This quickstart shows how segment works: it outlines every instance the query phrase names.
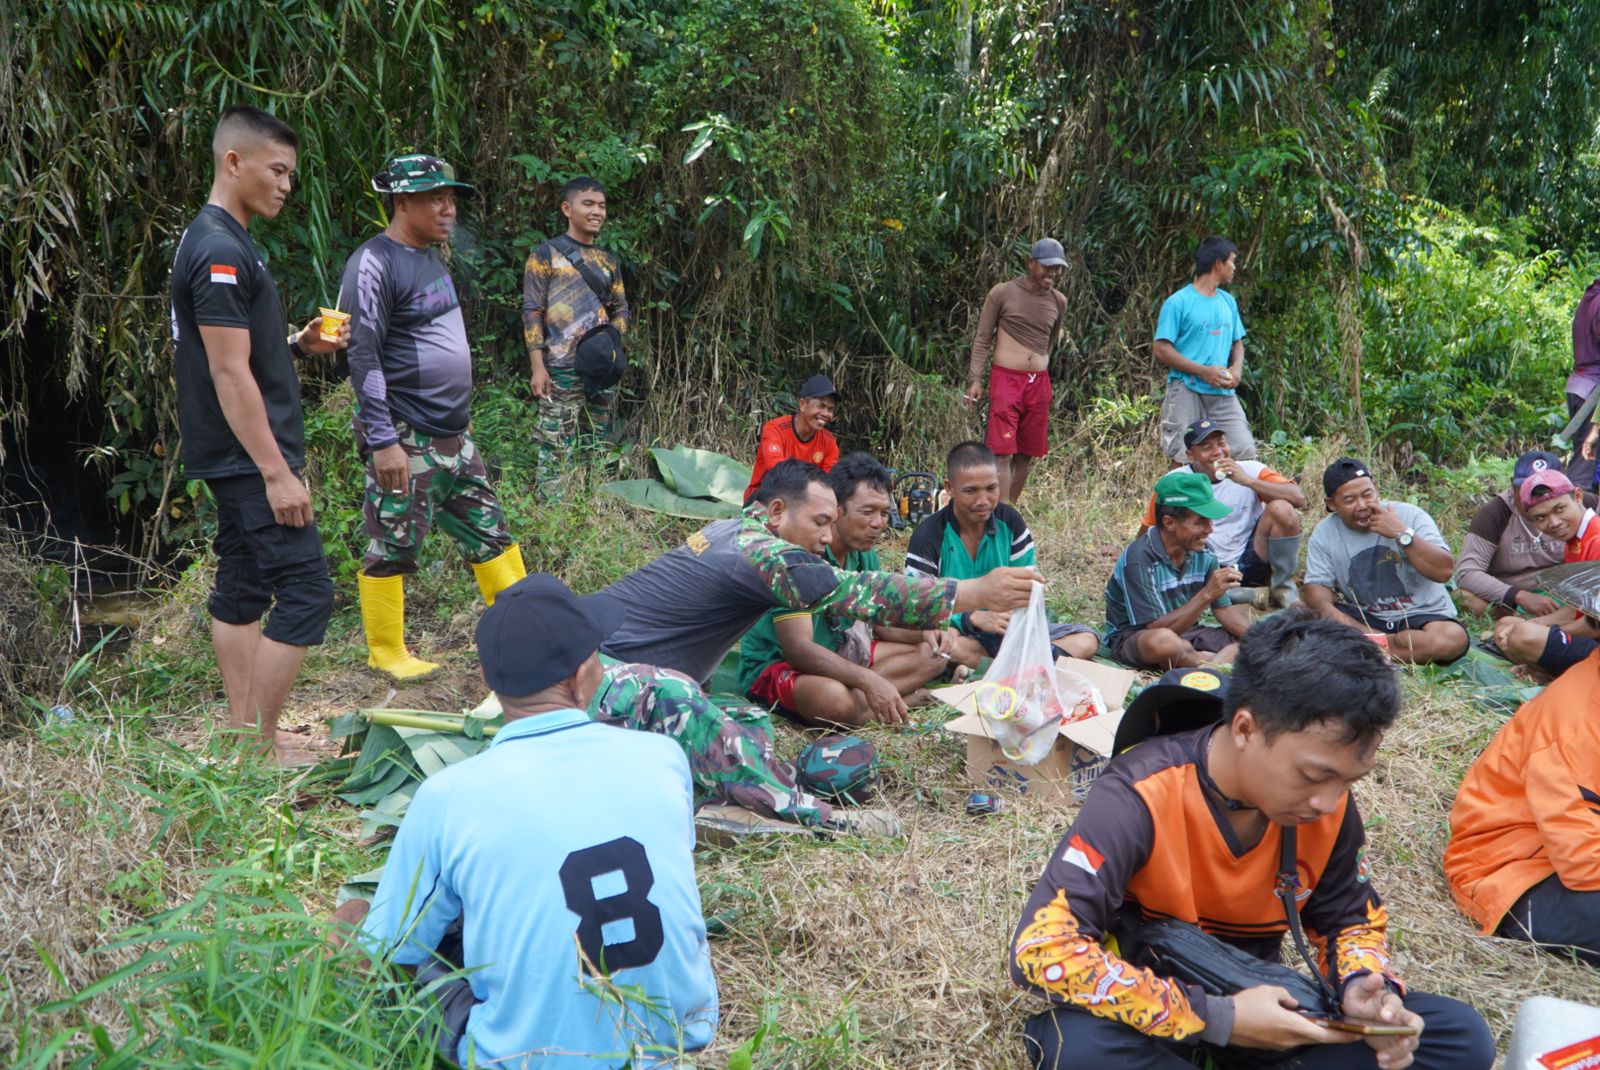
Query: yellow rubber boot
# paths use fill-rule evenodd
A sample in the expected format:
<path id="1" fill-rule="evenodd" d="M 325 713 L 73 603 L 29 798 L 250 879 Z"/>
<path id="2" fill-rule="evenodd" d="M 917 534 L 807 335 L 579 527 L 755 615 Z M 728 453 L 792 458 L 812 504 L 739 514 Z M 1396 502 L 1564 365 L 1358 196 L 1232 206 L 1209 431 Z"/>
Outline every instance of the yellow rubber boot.
<path id="1" fill-rule="evenodd" d="M 359 572 L 358 577 L 359 598 L 369 653 L 368 664 L 400 681 L 416 680 L 436 671 L 440 666 L 415 657 L 407 651 L 404 641 L 404 578 L 400 575 L 378 578 Z"/>
<path id="2" fill-rule="evenodd" d="M 514 544 L 487 562 L 471 564 L 486 605 L 492 606 L 498 593 L 526 576 L 525 565 L 518 545 Z"/>

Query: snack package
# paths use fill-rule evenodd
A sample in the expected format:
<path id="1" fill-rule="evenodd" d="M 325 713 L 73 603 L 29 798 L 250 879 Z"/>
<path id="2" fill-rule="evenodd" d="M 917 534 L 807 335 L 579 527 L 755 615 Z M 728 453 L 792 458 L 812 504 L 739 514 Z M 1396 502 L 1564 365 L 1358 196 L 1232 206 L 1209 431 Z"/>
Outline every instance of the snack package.
<path id="1" fill-rule="evenodd" d="M 1006 758 L 1027 765 L 1037 764 L 1051 753 L 1061 724 L 1093 716 L 1104 709 L 1104 700 L 1086 678 L 1073 676 L 1079 686 L 1062 687 L 1054 666 L 1042 584 L 1034 583 L 1027 609 L 1013 613 L 999 650 L 976 693 L 976 707 Z"/>

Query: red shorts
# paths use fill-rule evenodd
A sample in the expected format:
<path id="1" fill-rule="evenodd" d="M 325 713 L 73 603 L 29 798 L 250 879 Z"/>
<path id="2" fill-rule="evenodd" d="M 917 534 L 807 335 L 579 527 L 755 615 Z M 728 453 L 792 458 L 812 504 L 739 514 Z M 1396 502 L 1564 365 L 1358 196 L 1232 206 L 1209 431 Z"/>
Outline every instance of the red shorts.
<path id="1" fill-rule="evenodd" d="M 795 682 L 801 674 L 785 661 L 777 661 L 767 666 L 750 686 L 749 698 L 767 707 L 777 707 L 789 713 L 797 713 L 794 691 Z M 876 662 L 877 641 L 873 640 L 869 655 L 869 664 Z"/>
<path id="2" fill-rule="evenodd" d="M 993 365 L 989 382 L 989 413 L 985 444 L 997 455 L 1007 456 L 1019 453 L 1031 457 L 1043 457 L 1047 451 L 1047 428 L 1050 405 L 1053 395 L 1048 370 L 1031 374 Z"/>

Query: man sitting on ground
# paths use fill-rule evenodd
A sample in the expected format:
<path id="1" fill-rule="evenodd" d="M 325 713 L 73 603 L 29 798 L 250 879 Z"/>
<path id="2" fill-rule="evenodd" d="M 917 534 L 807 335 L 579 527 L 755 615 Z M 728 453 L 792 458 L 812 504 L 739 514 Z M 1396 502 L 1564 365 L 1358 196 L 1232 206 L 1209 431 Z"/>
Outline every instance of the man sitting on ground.
<path id="1" fill-rule="evenodd" d="M 1444 584 L 1451 576 L 1455 562 L 1434 521 L 1425 511 L 1411 504 L 1381 500 L 1368 467 L 1348 457 L 1330 463 L 1322 476 L 1329 516 L 1320 521 L 1309 539 L 1304 593 L 1307 603 L 1321 615 L 1371 635 L 1383 635 L 1391 656 L 1412 663 L 1450 662 L 1465 653 L 1469 641 Z"/>
<path id="2" fill-rule="evenodd" d="M 603 649 L 616 658 L 675 669 L 696 680 L 706 681 L 738 638 L 771 608 L 826 610 L 836 617 L 922 630 L 942 627 L 951 613 L 980 609 L 1009 610 L 1027 605 L 1033 582 L 1043 580 L 1032 567 L 1003 567 L 969 579 L 930 579 L 883 572 L 848 572 L 831 565 L 806 548 L 828 546 L 838 514 L 837 500 L 826 474 L 816 465 L 787 459 L 770 470 L 740 518 L 716 521 L 690 536 L 682 545 L 605 588 L 628 607 L 628 618 Z"/>
<path id="3" fill-rule="evenodd" d="M 1222 425 L 1208 418 L 1189 424 L 1182 434 L 1188 462 L 1175 471 L 1200 473 L 1212 481 L 1214 495 L 1233 511 L 1215 522 L 1207 546 L 1221 564 L 1239 569 L 1243 579 L 1233 598 L 1254 588 L 1260 593 L 1257 609 L 1282 608 L 1299 599 L 1292 580 L 1298 561 L 1302 523 L 1300 513 L 1307 501 L 1298 484 L 1258 461 L 1233 459 Z M 1152 495 L 1141 523 L 1145 530 L 1155 525 L 1155 499 Z"/>
<path id="4" fill-rule="evenodd" d="M 430 776 L 419 788 L 400 826 L 362 932 L 368 951 L 415 973 L 418 986 L 440 984 L 433 994 L 442 1017 L 439 1050 L 461 1066 L 511 1063 L 559 1052 L 563 1062 L 599 1067 L 677 1065 L 679 1053 L 707 1046 L 718 1022 L 718 1002 L 693 862 L 693 793 L 687 761 L 669 740 L 591 723 L 584 712 L 603 677 L 597 647 L 626 615 L 623 606 L 604 597 L 580 601 L 556 578 L 536 573 L 501 591 L 476 627 L 483 678 L 499 698 L 507 721 L 486 751 Z M 602 997 L 594 988 L 601 979 L 610 980 Z M 439 981 L 464 966 L 465 977 Z"/>
<path id="5" fill-rule="evenodd" d="M 1514 663 L 1532 666 L 1554 679 L 1600 647 L 1600 629 L 1576 610 L 1558 605 L 1550 613 L 1529 620 L 1507 617 L 1496 624 L 1495 639 L 1501 651 Z M 1562 472 L 1550 469 L 1530 475 L 1518 492 L 1519 501 L 1530 522 L 1545 536 L 1563 546 L 1564 562 L 1600 561 L 1600 527 L 1594 510 L 1586 505 L 1582 494 Z"/>
<path id="6" fill-rule="evenodd" d="M 880 626 L 874 629 L 807 609 L 771 609 L 741 640 L 740 687 L 752 700 L 794 716 L 803 723 L 856 726 L 875 720 L 893 724 L 905 724 L 908 714 L 905 698 L 945 671 L 951 661 L 941 654 L 951 634 L 939 628 L 924 632 Z M 892 484 L 888 470 L 867 453 L 856 453 L 843 458 L 828 475 L 840 508 L 827 546 L 805 546 L 839 569 L 851 572 L 882 570 L 875 546 L 889 526 Z"/>
<path id="7" fill-rule="evenodd" d="M 909 576 L 966 580 L 981 577 L 1002 566 L 1033 566 L 1037 560 L 1033 537 L 1018 511 L 1003 500 L 998 458 L 987 445 L 974 441 L 960 442 L 947 455 L 945 490 L 950 503 L 920 523 L 910 538 L 906 557 L 906 571 Z M 1009 612 L 981 610 L 952 616 L 951 622 L 962 636 L 949 651 L 958 662 L 975 668 L 984 656 L 995 656 L 1009 624 Z M 1074 624 L 1052 624 L 1049 636 L 1057 656 L 1091 658 L 1099 647 L 1099 637 L 1091 628 Z"/>
<path id="8" fill-rule="evenodd" d="M 1235 567 L 1221 566 L 1207 546 L 1213 532 L 1213 521 L 1229 516 L 1230 508 L 1215 497 L 1210 477 L 1195 472 L 1173 471 L 1155 483 L 1155 522 L 1122 551 L 1105 588 L 1107 628 L 1105 644 L 1114 659 L 1138 669 L 1164 669 L 1230 662 L 1235 649 L 1234 640 L 1245 632 L 1250 620 L 1244 609 L 1229 602 L 1227 593 L 1240 585 L 1242 573 Z M 1219 625 L 1202 625 L 1199 620 L 1209 607 Z"/>
<path id="9" fill-rule="evenodd" d="M 1183 1070 L 1202 1052 L 1212 1065 L 1256 1067 L 1281 1061 L 1328 1070 L 1363 1067 L 1488 1070 L 1496 1056 L 1492 1037 L 1479 1013 L 1457 1000 L 1406 990 L 1389 972 L 1385 907 L 1367 876 L 1363 823 L 1348 788 L 1372 770 L 1384 734 L 1397 718 L 1402 695 L 1383 653 L 1352 632 L 1293 609 L 1259 622 L 1242 638 L 1218 724 L 1145 741 L 1113 759 L 1095 783 L 1029 899 L 1013 942 L 1011 977 L 1056 1004 L 1025 1024 L 1026 1059 L 1037 1070 Z M 1184 921 L 1257 958 L 1277 962 L 1289 920 L 1276 886 L 1285 837 L 1292 835 L 1299 881 L 1294 898 L 1300 921 L 1325 947 L 1320 965 L 1348 1017 L 1420 1029 L 1420 1035 L 1359 1037 L 1325 1028 L 1295 1012 L 1294 999 L 1279 986 L 1257 985 L 1223 997 L 1120 958 L 1108 936 L 1129 947 L 1128 929 L 1157 918 Z"/>
<path id="10" fill-rule="evenodd" d="M 1528 588 L 1538 570 L 1562 562 L 1565 550 L 1564 541 L 1547 536 L 1529 520 L 1518 499 L 1518 492 L 1526 480 L 1540 471 L 1561 471 L 1561 460 L 1549 452 L 1534 450 L 1521 455 L 1514 466 L 1510 488 L 1489 500 L 1474 516 L 1456 562 L 1455 577 L 1458 601 L 1469 613 L 1499 617 L 1514 616 L 1521 609 L 1536 617 L 1555 612 L 1560 606 L 1554 599 Z"/>
<path id="11" fill-rule="evenodd" d="M 744 495 L 745 504 L 750 502 L 766 473 L 783 460 L 795 459 L 814 464 L 825 472 L 830 471 L 840 456 L 839 446 L 827 425 L 833 421 L 840 394 L 828 376 L 819 373 L 808 378 L 799 390 L 796 413 L 769 419 L 762 427 L 751 478 Z"/>
<path id="12" fill-rule="evenodd" d="M 1600 965 L 1600 793 L 1600 671 L 1600 654 L 1592 653 L 1517 711 L 1469 768 L 1451 811 L 1451 839 L 1444 856 L 1444 870 L 1459 907 L 1488 934 L 1569 949 L 1591 965 Z"/>

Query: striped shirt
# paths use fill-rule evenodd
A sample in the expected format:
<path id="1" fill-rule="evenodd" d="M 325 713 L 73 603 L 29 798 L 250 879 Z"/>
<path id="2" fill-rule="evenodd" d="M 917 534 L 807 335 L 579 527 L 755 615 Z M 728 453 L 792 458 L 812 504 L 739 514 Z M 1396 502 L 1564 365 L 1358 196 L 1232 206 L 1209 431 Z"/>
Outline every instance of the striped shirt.
<path id="1" fill-rule="evenodd" d="M 1105 594 L 1108 644 L 1118 637 L 1141 629 L 1162 616 L 1182 607 L 1199 592 L 1218 565 L 1217 557 L 1208 550 L 1187 553 L 1181 566 L 1174 564 L 1161 539 L 1159 529 L 1152 528 L 1136 539 L 1122 552 L 1106 585 Z M 1212 610 L 1227 607 L 1226 598 L 1212 602 Z"/>
<path id="2" fill-rule="evenodd" d="M 911 576 L 962 580 L 982 577 L 996 568 L 1010 566 L 1032 566 L 1037 564 L 1033 537 L 1020 513 L 1007 503 L 999 503 L 990 515 L 975 555 L 969 553 L 961 537 L 952 506 L 942 508 L 920 523 L 909 541 L 905 562 L 906 573 Z M 951 617 L 951 624 L 964 632 L 962 613 Z"/>

